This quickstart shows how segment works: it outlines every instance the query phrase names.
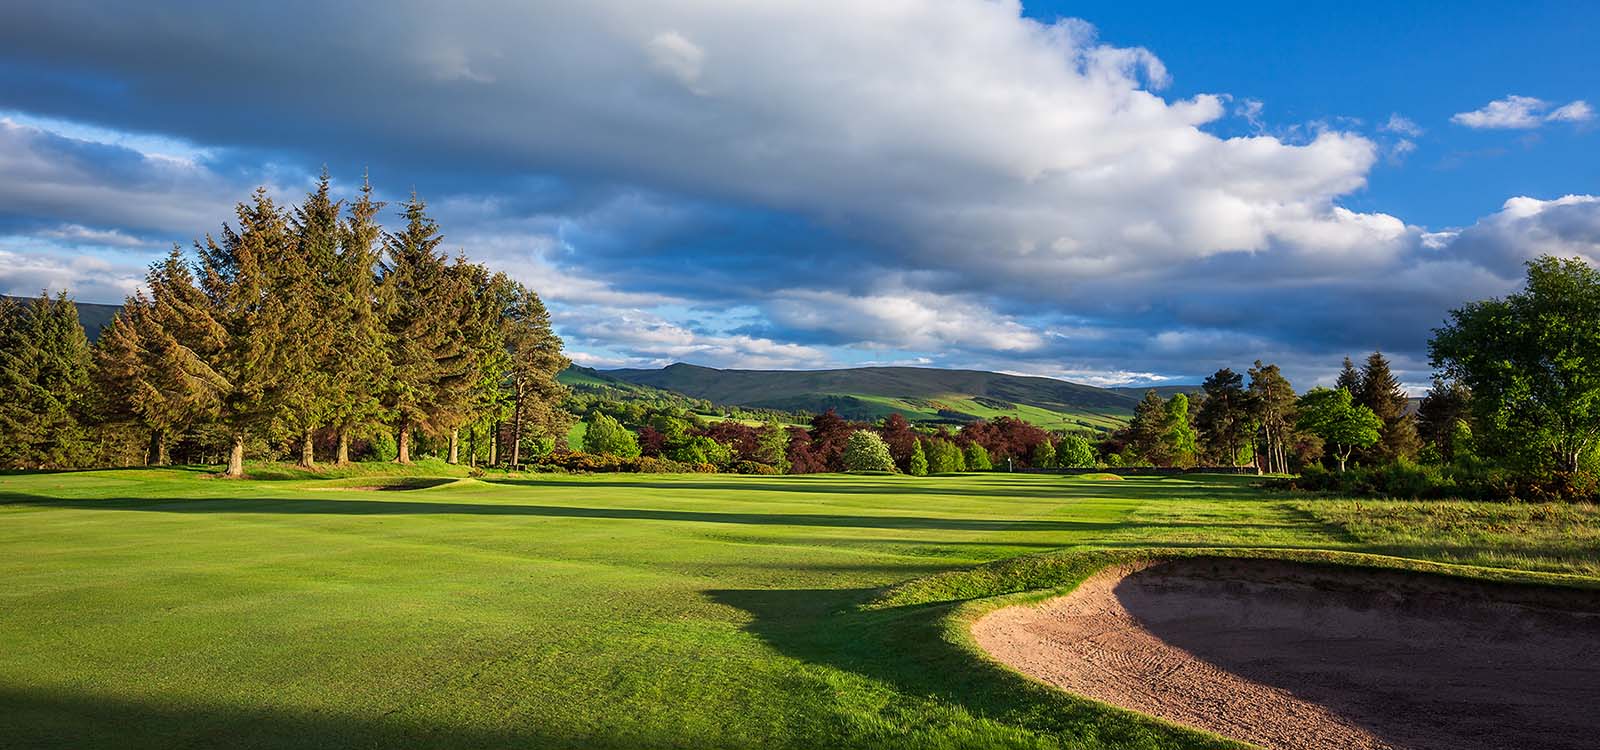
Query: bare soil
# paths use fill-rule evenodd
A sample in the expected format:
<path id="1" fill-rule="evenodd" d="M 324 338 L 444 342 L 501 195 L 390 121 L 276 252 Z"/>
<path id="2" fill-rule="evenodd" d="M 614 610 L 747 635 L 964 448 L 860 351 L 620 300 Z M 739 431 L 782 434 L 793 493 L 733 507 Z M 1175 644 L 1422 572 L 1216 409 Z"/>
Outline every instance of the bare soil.
<path id="1" fill-rule="evenodd" d="M 1415 750 L 1592 749 L 1600 746 L 1600 595 L 1585 591 L 1477 582 L 1440 576 L 1271 561 L 1203 558 L 1103 570 L 1068 595 L 1038 605 L 1003 608 L 980 618 L 971 629 L 979 644 L 998 660 L 1049 684 L 1112 704 L 1269 748 L 1306 749 L 1405 748 Z"/>

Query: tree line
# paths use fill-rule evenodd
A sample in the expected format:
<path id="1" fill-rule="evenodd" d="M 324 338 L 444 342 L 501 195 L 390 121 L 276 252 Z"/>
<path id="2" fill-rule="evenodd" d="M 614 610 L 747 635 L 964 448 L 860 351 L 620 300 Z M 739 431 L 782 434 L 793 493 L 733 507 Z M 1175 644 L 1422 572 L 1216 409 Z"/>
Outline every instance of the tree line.
<path id="1" fill-rule="evenodd" d="M 0 449 L 0 464 L 17 468 L 53 468 L 134 463 L 168 464 L 175 444 L 192 457 L 225 454 L 227 476 L 241 476 L 247 451 L 274 454 L 287 444 L 302 466 L 314 466 L 319 441 L 330 444 L 335 462 L 349 462 L 353 443 L 361 440 L 373 456 L 409 463 L 419 438 L 440 444 L 451 462 L 459 462 L 465 436 L 470 460 L 518 462 L 525 443 L 537 437 L 563 436 L 573 420 L 560 406 L 568 392 L 555 378 L 569 363 L 536 292 L 459 254 L 453 259 L 440 250 L 444 236 L 415 193 L 400 207 L 401 228 L 387 232 L 377 221 L 383 207 L 367 183 L 353 202 L 334 199 L 327 173 L 299 205 L 281 208 L 263 188 L 236 208 L 236 222 L 194 243 L 190 254 L 177 247 L 150 268 L 142 285 L 90 347 L 70 300 L 45 296 L 0 308 L 0 429 L 8 438 Z"/>

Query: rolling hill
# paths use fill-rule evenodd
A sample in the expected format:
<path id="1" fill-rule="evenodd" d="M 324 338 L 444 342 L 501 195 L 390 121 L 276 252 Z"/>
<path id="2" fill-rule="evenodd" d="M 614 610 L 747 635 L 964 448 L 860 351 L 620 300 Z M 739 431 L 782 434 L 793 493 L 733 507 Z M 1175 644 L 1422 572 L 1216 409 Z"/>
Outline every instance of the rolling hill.
<path id="1" fill-rule="evenodd" d="M 1046 428 L 1112 429 L 1126 422 L 1143 391 L 1133 394 L 1048 378 L 1021 376 L 981 371 L 902 367 L 875 367 L 806 371 L 725 370 L 676 363 L 662 369 L 627 369 L 591 371 L 599 377 L 671 391 L 721 404 L 799 411 L 819 412 L 831 408 L 850 419 L 877 419 L 896 412 L 916 421 L 957 423 L 1001 416 L 1020 418 Z"/>

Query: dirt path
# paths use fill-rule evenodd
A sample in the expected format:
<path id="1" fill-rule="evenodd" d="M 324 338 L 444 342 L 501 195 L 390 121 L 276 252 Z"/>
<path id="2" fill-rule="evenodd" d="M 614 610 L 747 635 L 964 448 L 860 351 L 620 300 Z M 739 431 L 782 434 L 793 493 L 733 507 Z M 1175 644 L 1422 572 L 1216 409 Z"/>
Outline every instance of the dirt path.
<path id="1" fill-rule="evenodd" d="M 1558 750 L 1600 747 L 1600 596 L 1577 592 L 1492 585 L 1395 572 L 1344 569 L 1269 561 L 1202 559 L 1102 571 L 1071 594 L 1038 605 L 1006 608 L 986 615 L 972 626 L 978 643 L 997 659 L 1050 684 L 1130 709 L 1275 749 Z"/>

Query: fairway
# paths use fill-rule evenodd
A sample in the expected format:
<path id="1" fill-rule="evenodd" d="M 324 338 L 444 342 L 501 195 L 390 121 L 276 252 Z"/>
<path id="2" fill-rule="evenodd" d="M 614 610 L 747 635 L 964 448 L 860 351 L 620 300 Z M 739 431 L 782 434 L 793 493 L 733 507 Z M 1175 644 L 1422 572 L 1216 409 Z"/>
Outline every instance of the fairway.
<path id="1" fill-rule="evenodd" d="M 879 600 L 893 584 L 1012 557 L 1061 550 L 1216 547 L 1365 551 L 1448 560 L 1460 549 L 1366 541 L 1318 514 L 1320 502 L 1252 489 L 1253 478 L 1202 476 L 1104 481 L 1043 475 L 889 476 L 536 476 L 408 483 L 382 490 L 382 479 L 227 481 L 198 470 L 121 470 L 0 477 L 0 745 L 35 747 L 329 747 L 333 746 L 530 747 L 1232 747 L 1223 741 L 1068 696 L 984 661 L 948 625 L 962 595 L 921 595 L 915 583 Z M 1592 571 L 1593 556 L 1517 549 L 1505 564 L 1560 573 Z M 946 576 L 932 579 L 927 591 L 949 590 Z"/>

